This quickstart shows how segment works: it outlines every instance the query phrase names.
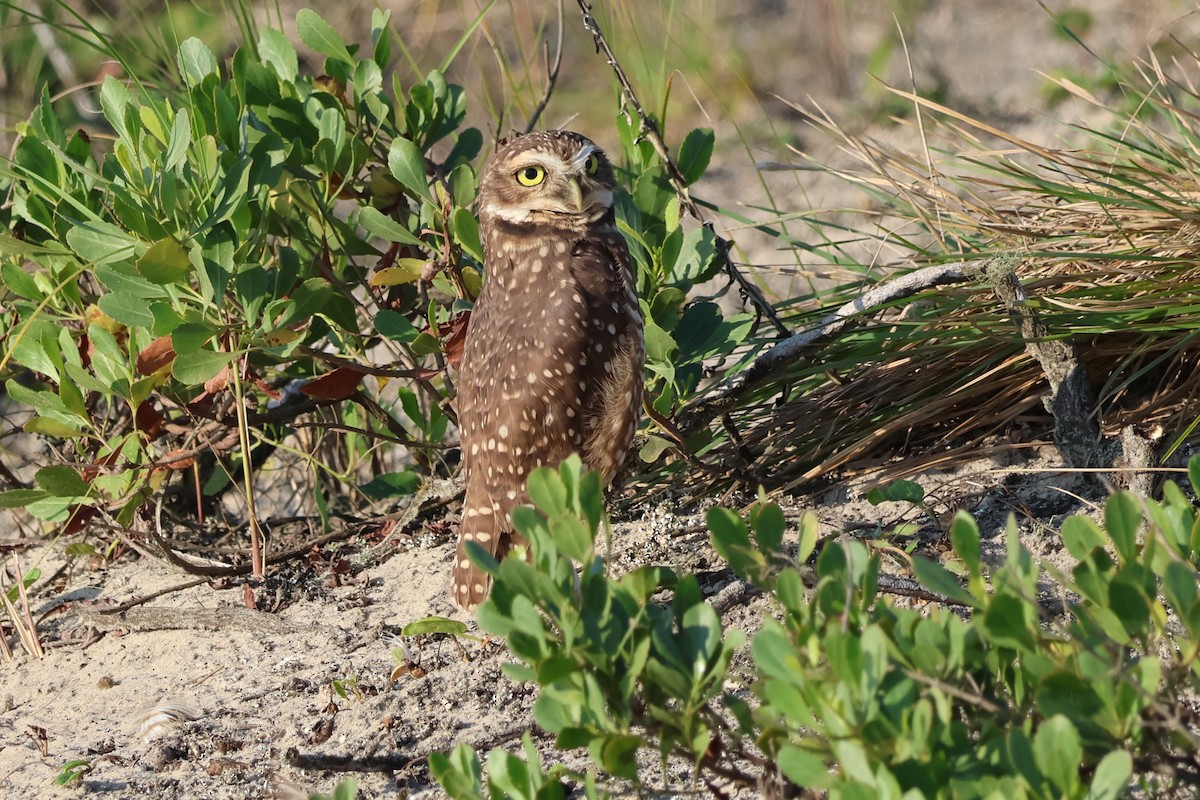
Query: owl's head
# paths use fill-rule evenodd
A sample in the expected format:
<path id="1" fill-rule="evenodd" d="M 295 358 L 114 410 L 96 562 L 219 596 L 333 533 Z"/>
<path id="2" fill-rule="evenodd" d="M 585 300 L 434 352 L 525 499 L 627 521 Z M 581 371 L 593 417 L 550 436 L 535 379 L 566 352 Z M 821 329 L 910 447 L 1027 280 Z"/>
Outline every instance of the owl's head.
<path id="1" fill-rule="evenodd" d="M 480 218 L 497 217 L 511 223 L 539 222 L 574 227 L 600 219 L 611 209 L 616 182 L 612 166 L 601 149 L 584 136 L 570 131 L 552 130 L 523 135 L 507 141 L 493 154 L 485 167 L 479 193 Z"/>

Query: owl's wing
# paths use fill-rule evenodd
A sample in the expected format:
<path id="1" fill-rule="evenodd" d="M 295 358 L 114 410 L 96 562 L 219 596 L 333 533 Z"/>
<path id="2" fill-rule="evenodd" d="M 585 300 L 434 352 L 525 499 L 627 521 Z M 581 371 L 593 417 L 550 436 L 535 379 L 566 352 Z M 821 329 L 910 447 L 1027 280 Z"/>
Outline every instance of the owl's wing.
<path id="1" fill-rule="evenodd" d="M 585 463 L 602 474 L 607 483 L 620 467 L 636 432 L 644 386 L 644 351 L 643 320 L 636 293 L 634 275 L 627 247 L 619 231 L 613 225 L 595 239 L 579 242 L 573 250 L 572 271 L 584 297 L 589 335 L 583 365 L 583 377 L 589 388 L 582 399 L 585 424 L 582 453 Z"/>
<path id="2" fill-rule="evenodd" d="M 504 270 L 502 278 L 490 278 L 472 314 L 460 372 L 458 407 L 466 487 L 462 524 L 452 583 L 455 600 L 465 608 L 473 608 L 486 598 L 491 580 L 470 563 L 465 544 L 474 541 L 499 559 L 506 551 L 511 537 L 510 511 L 528 500 L 524 481 L 537 466 L 558 464 L 572 452 L 582 451 L 585 435 L 583 411 L 589 387 L 580 365 L 589 345 L 584 293 L 578 289 L 565 260 L 530 281 L 529 264 L 497 263 L 496 270 Z"/>

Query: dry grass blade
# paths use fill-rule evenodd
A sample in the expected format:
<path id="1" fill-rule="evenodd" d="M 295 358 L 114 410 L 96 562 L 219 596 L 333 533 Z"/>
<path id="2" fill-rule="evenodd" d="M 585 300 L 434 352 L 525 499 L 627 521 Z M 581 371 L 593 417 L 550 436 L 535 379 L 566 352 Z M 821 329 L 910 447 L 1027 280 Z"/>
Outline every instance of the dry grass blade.
<path id="1" fill-rule="evenodd" d="M 15 586 L 20 604 L 19 610 L 9 596 L 10 589 L 0 586 L 0 601 L 17 634 L 23 648 L 34 658 L 41 658 L 45 655 L 29 606 L 21 569 L 17 557 L 13 556 L 14 571 L 17 576 Z M 6 656 L 10 661 L 14 655 L 5 640 L 2 647 Z"/>

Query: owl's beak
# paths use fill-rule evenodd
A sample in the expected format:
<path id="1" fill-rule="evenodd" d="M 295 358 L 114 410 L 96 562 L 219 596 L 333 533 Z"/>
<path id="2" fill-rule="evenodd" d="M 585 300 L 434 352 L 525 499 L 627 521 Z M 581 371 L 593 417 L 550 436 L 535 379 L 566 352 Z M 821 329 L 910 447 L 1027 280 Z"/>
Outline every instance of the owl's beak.
<path id="1" fill-rule="evenodd" d="M 584 202 L 582 186 L 577 178 L 570 178 L 567 183 L 567 206 L 576 213 L 582 213 L 584 210 Z"/>

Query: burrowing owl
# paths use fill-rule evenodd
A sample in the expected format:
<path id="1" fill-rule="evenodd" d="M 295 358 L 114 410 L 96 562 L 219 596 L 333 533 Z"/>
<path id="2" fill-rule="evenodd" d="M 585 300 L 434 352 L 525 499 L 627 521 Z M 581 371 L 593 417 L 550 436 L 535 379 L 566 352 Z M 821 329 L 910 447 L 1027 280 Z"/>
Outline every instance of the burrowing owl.
<path id="1" fill-rule="evenodd" d="M 642 400 L 644 353 L 643 326 L 628 249 L 615 224 L 613 205 L 615 178 L 611 163 L 593 142 L 574 132 L 550 131 L 521 136 L 501 145 L 485 166 L 480 187 L 479 214 L 487 280 L 471 315 L 462 361 L 457 400 L 467 491 L 453 575 L 452 596 L 461 607 L 472 609 L 486 598 L 491 580 L 469 563 L 465 546 L 473 540 L 500 558 L 511 545 L 510 510 L 526 501 L 525 480 L 538 465 L 556 466 L 573 452 L 609 481 L 622 463 L 633 438 Z"/>

